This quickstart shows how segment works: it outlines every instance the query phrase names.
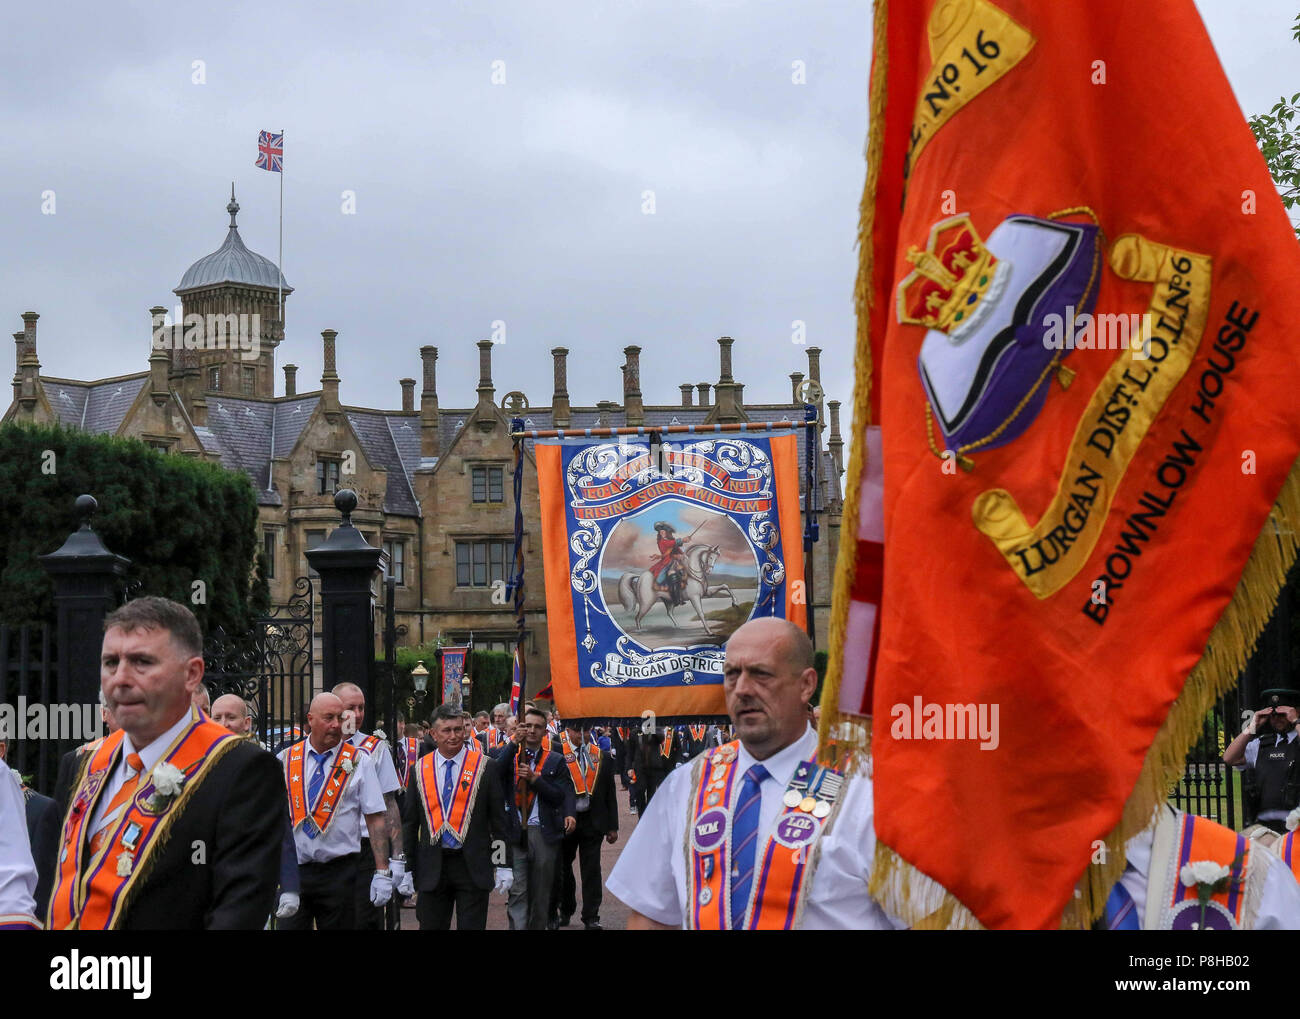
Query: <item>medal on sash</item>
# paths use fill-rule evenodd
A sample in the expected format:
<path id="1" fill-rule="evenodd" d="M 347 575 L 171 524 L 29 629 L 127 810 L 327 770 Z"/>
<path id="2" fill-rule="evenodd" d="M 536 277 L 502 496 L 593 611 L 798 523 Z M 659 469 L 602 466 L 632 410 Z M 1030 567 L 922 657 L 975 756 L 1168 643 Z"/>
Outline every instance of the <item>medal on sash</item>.
<path id="1" fill-rule="evenodd" d="M 840 804 L 845 776 L 811 760 L 799 762 L 782 798 L 783 808 L 768 839 L 755 856 L 755 872 L 742 929 L 792 929 L 798 924 L 816 860 L 812 851 Z M 689 836 L 687 848 L 687 929 L 731 929 L 730 879 L 732 823 L 735 797 L 741 783 L 737 778 L 738 743 L 729 743 L 704 754 L 693 777 Z"/>

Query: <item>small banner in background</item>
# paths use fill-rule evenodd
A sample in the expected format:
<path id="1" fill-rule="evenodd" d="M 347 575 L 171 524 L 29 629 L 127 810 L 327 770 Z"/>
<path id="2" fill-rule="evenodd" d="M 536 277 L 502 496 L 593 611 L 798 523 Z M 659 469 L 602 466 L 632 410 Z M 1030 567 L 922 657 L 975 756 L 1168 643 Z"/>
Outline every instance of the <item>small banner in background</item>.
<path id="1" fill-rule="evenodd" d="M 446 646 L 441 649 L 442 683 L 442 704 L 459 705 L 461 697 L 461 684 L 465 674 L 467 658 L 469 650 L 469 646 Z"/>

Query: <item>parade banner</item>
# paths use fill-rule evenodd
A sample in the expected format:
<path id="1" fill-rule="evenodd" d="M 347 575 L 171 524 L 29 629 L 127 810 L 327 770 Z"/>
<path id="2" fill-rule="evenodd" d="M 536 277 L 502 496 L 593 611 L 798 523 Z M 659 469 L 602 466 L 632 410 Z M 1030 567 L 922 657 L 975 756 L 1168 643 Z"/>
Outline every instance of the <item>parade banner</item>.
<path id="1" fill-rule="evenodd" d="M 877 853 L 871 891 L 891 912 L 918 926 L 1056 927 L 1095 919 L 1125 865 L 1124 841 L 1147 826 L 1177 778 L 1213 698 L 1237 681 L 1296 553 L 1300 483 L 1292 472 L 1300 447 L 1300 364 L 1293 346 L 1300 246 L 1191 0 L 1036 2 L 1029 0 L 876 0 L 866 187 L 861 209 L 855 431 L 832 610 L 828 685 L 848 708 L 866 690 L 871 700 Z M 867 425 L 879 426 L 879 451 L 868 454 Z"/>
<path id="2" fill-rule="evenodd" d="M 459 707 L 461 699 L 461 685 L 467 666 L 468 646 L 445 646 L 440 649 L 442 677 L 442 703 Z"/>
<path id="3" fill-rule="evenodd" d="M 805 626 L 797 451 L 795 436 L 737 432 L 685 437 L 683 443 L 663 445 L 663 473 L 657 460 L 658 448 L 637 437 L 537 442 L 552 684 L 558 713 L 565 719 L 640 719 L 647 710 L 664 719 L 715 719 L 726 715 L 722 686 L 723 647 L 732 632 L 751 617 L 777 616 Z"/>

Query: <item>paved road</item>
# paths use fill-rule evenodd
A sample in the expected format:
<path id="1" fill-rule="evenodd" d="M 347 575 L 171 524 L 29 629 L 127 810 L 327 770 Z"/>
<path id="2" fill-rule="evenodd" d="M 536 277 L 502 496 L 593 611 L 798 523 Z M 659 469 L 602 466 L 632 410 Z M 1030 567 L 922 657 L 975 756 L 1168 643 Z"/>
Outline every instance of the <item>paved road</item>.
<path id="1" fill-rule="evenodd" d="M 619 841 L 615 844 L 602 843 L 602 874 L 607 877 L 610 873 L 638 818 L 629 811 L 629 795 L 622 790 L 615 779 L 619 810 Z M 629 911 L 623 903 L 607 893 L 603 897 L 599 920 L 606 930 L 625 930 Z M 493 893 L 490 897 L 487 930 L 509 930 L 505 907 L 506 897 Z M 414 908 L 402 910 L 402 929 L 418 929 Z M 576 914 L 570 926 L 561 930 L 576 930 L 586 932 Z M 579 880 L 578 885 L 578 906 L 581 913 L 581 884 Z M 574 868 L 575 879 L 578 879 L 578 863 L 575 857 Z"/>

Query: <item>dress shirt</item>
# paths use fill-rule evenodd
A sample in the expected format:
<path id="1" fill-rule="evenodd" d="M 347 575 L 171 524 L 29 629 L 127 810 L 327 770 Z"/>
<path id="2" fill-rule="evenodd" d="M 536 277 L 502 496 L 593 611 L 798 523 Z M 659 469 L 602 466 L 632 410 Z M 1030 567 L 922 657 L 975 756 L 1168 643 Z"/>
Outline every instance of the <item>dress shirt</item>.
<path id="1" fill-rule="evenodd" d="M 397 775 L 392 753 L 388 743 L 381 740 L 371 753 L 361 752 L 360 756 L 366 763 L 374 778 L 376 787 L 384 797 L 395 792 L 401 788 Z M 357 850 L 363 849 L 363 842 L 369 838 L 368 829 L 363 816 L 357 815 Z M 350 742 L 359 749 L 369 734 L 358 732 L 349 738 Z"/>
<path id="2" fill-rule="evenodd" d="M 459 775 L 467 754 L 467 744 L 462 744 L 460 751 L 450 759 L 443 756 L 440 750 L 435 751 L 436 768 L 435 773 L 435 783 L 444 819 L 449 818 L 457 787 L 455 783 Z M 446 782 L 446 766 L 449 760 L 452 764 L 451 774 L 453 778 L 453 782 L 450 799 L 443 796 L 443 788 Z M 440 842 L 440 836 L 431 832 L 431 839 L 435 842 Z"/>
<path id="3" fill-rule="evenodd" d="M 129 754 L 138 754 L 144 766 L 141 780 L 166 754 L 193 719 L 188 708 L 170 728 L 144 748 L 137 749 L 129 735 L 124 732 L 117 762 L 98 797 L 95 810 L 90 823 L 84 831 L 88 840 L 107 823 L 104 814 L 107 806 L 133 773 L 126 760 Z"/>
<path id="4" fill-rule="evenodd" d="M 666 925 L 684 926 L 686 903 L 686 833 L 693 766 L 671 771 L 651 800 L 605 885 L 610 893 L 647 918 Z M 801 929 L 891 929 L 905 924 L 890 917 L 867 893 L 875 849 L 871 781 L 860 772 L 846 780 L 833 830 L 818 840 L 818 861 L 806 899 Z M 758 853 L 767 843 L 783 808 L 783 796 L 799 762 L 813 758 L 817 743 L 816 733 L 809 727 L 798 740 L 759 763 L 741 744 L 736 764 L 737 786 L 752 764 L 762 763 L 771 777 L 761 784 Z"/>
<path id="5" fill-rule="evenodd" d="M 1254 926 L 1256 930 L 1300 929 L 1300 887 L 1287 864 L 1258 845 L 1252 845 L 1251 854 L 1260 854 L 1268 860 L 1268 867 Z M 1119 881 L 1132 898 L 1139 922 L 1145 927 L 1146 892 L 1156 825 L 1153 820 L 1152 825 L 1129 841 L 1125 848 L 1128 866 Z"/>
<path id="6" fill-rule="evenodd" d="M 37 870 L 31 852 L 27 828 L 24 799 L 17 782 L 4 761 L 0 758 L 0 926 L 7 924 L 36 924 L 36 906 L 34 895 L 37 883 Z"/>
<path id="7" fill-rule="evenodd" d="M 535 787 L 530 787 L 529 790 L 533 797 L 532 807 L 527 822 L 527 827 L 540 826 L 539 806 L 541 797 L 537 794 Z M 535 765 L 536 759 L 541 753 L 541 748 L 533 750 L 525 746 L 524 750 L 525 758 L 531 765 Z"/>
<path id="8" fill-rule="evenodd" d="M 364 815 L 385 813 L 385 804 L 374 769 L 364 753 L 354 757 L 355 768 L 335 806 L 335 815 L 327 830 L 313 838 L 307 836 L 304 823 L 293 832 L 298 864 L 321 863 L 359 851 L 357 828 L 365 825 Z M 303 792 L 305 796 L 318 767 L 309 738 L 304 748 Z M 340 745 L 336 745 L 319 766 L 328 769 L 325 781 L 337 762 Z M 286 748 L 277 756 L 283 763 L 291 748 Z M 309 813 L 314 805 L 308 804 Z"/>

